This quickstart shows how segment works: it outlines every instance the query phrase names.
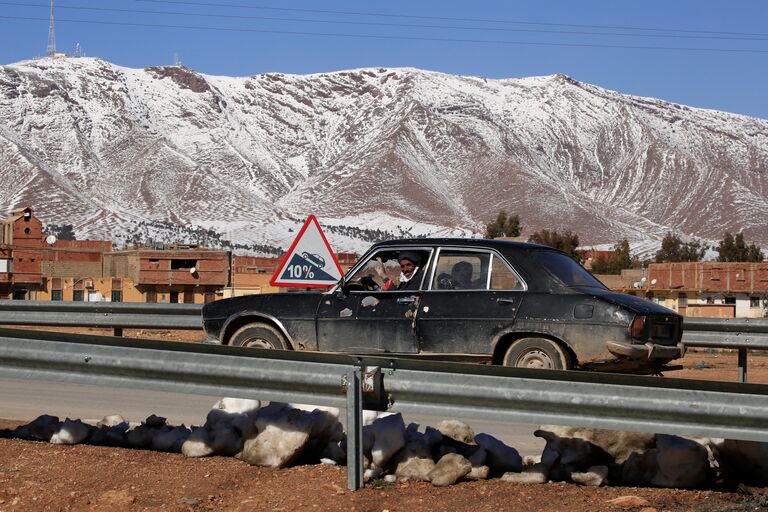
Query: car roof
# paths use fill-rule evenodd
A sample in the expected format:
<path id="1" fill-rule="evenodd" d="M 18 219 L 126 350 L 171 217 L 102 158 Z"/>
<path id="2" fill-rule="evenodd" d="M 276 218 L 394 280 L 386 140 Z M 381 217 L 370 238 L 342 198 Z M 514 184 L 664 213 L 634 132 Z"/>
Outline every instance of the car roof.
<path id="1" fill-rule="evenodd" d="M 457 238 L 409 238 L 405 239 L 396 239 L 379 242 L 375 244 L 372 248 L 378 248 L 382 246 L 399 245 L 397 246 L 452 246 L 475 247 L 493 248 L 502 251 L 513 249 L 521 250 L 542 249 L 559 252 L 551 247 L 543 245 L 509 240 L 497 239 Z"/>

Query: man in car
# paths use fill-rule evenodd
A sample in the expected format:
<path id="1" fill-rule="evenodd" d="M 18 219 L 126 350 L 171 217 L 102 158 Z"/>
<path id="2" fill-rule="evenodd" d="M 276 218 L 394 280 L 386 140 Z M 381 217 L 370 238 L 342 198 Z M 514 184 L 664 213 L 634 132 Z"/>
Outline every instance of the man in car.
<path id="1" fill-rule="evenodd" d="M 417 290 L 421 284 L 422 276 L 422 272 L 419 266 L 421 259 L 420 255 L 414 251 L 402 251 L 398 256 L 398 261 L 401 271 L 397 284 L 388 277 L 384 268 L 383 264 L 376 266 L 376 273 L 384 280 L 384 284 L 381 289 L 385 291 L 406 290 Z"/>

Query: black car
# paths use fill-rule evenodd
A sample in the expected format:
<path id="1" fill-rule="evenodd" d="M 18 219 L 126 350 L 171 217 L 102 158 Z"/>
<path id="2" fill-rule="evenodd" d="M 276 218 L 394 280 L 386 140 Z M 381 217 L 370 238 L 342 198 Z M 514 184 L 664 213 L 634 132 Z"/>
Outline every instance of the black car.
<path id="1" fill-rule="evenodd" d="M 215 301 L 202 308 L 206 342 L 276 349 L 426 357 L 447 360 L 467 360 L 522 367 L 564 369 L 576 368 L 612 370 L 639 373 L 656 372 L 670 361 L 682 356 L 682 316 L 643 298 L 612 292 L 567 254 L 545 246 L 508 241 L 469 239 L 411 239 L 382 242 L 373 246 L 335 287 L 324 293 L 306 292 L 251 295 Z M 402 278 L 398 257 L 405 254 L 418 261 L 408 289 L 388 288 L 387 280 L 396 283 Z"/>

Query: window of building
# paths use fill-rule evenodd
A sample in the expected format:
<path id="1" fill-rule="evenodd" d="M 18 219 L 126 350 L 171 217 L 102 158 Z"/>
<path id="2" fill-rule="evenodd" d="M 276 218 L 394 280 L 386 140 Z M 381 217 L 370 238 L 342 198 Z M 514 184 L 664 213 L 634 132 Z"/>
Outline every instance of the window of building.
<path id="1" fill-rule="evenodd" d="M 84 301 L 84 293 L 82 289 L 78 290 L 73 290 L 73 299 L 71 299 L 75 302 L 80 302 Z"/>
<path id="2" fill-rule="evenodd" d="M 760 302 L 760 297 L 752 296 L 749 298 L 750 302 L 750 308 L 760 308 L 761 306 Z"/>
<path id="3" fill-rule="evenodd" d="M 192 304 L 195 302 L 194 297 L 194 289 L 191 287 L 185 287 L 184 291 L 184 295 L 183 299 L 184 303 L 188 303 Z"/>
<path id="4" fill-rule="evenodd" d="M 687 307 L 688 298 L 686 294 L 685 293 L 682 293 L 678 294 L 678 307 L 683 308 Z"/>
<path id="5" fill-rule="evenodd" d="M 179 301 L 179 292 L 177 291 L 171 291 L 169 295 L 169 302 L 172 303 L 178 303 Z"/>
<path id="6" fill-rule="evenodd" d="M 147 290 L 145 294 L 145 301 L 148 303 L 156 303 L 157 301 L 157 295 L 155 289 L 150 289 L 152 290 Z"/>
<path id="7" fill-rule="evenodd" d="M 664 305 L 666 300 L 665 296 L 661 295 L 656 298 L 657 303 L 661 305 Z"/>
<path id="8" fill-rule="evenodd" d="M 206 291 L 204 295 L 204 303 L 206 303 L 206 304 L 214 301 L 215 300 L 215 296 L 213 292 L 209 291 Z"/>
<path id="9" fill-rule="evenodd" d="M 11 266 L 12 260 L 8 259 L 0 259 L 0 273 L 7 273 L 11 272 L 12 264 Z"/>
<path id="10" fill-rule="evenodd" d="M 120 290 L 112 290 L 111 293 L 111 302 L 122 302 L 122 291 Z"/>
<path id="11" fill-rule="evenodd" d="M 736 297 L 732 296 L 726 296 L 724 300 L 724 304 L 729 305 L 735 305 L 736 303 Z"/>
<path id="12" fill-rule="evenodd" d="M 192 268 L 197 268 L 197 261 L 189 259 L 171 259 L 171 270 L 188 270 Z"/>
<path id="13" fill-rule="evenodd" d="M 62 301 L 63 297 L 62 296 L 62 290 L 52 290 L 51 293 L 51 300 L 54 301 Z"/>

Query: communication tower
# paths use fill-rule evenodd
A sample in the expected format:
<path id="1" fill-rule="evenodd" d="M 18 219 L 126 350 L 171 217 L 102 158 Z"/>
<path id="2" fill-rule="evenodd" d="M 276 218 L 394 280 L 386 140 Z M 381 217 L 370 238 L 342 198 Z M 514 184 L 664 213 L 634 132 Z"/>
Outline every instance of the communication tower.
<path id="1" fill-rule="evenodd" d="M 47 55 L 53 58 L 56 53 L 55 28 L 54 30 L 54 0 L 51 0 L 50 5 L 50 16 L 49 29 L 47 51 Z"/>

